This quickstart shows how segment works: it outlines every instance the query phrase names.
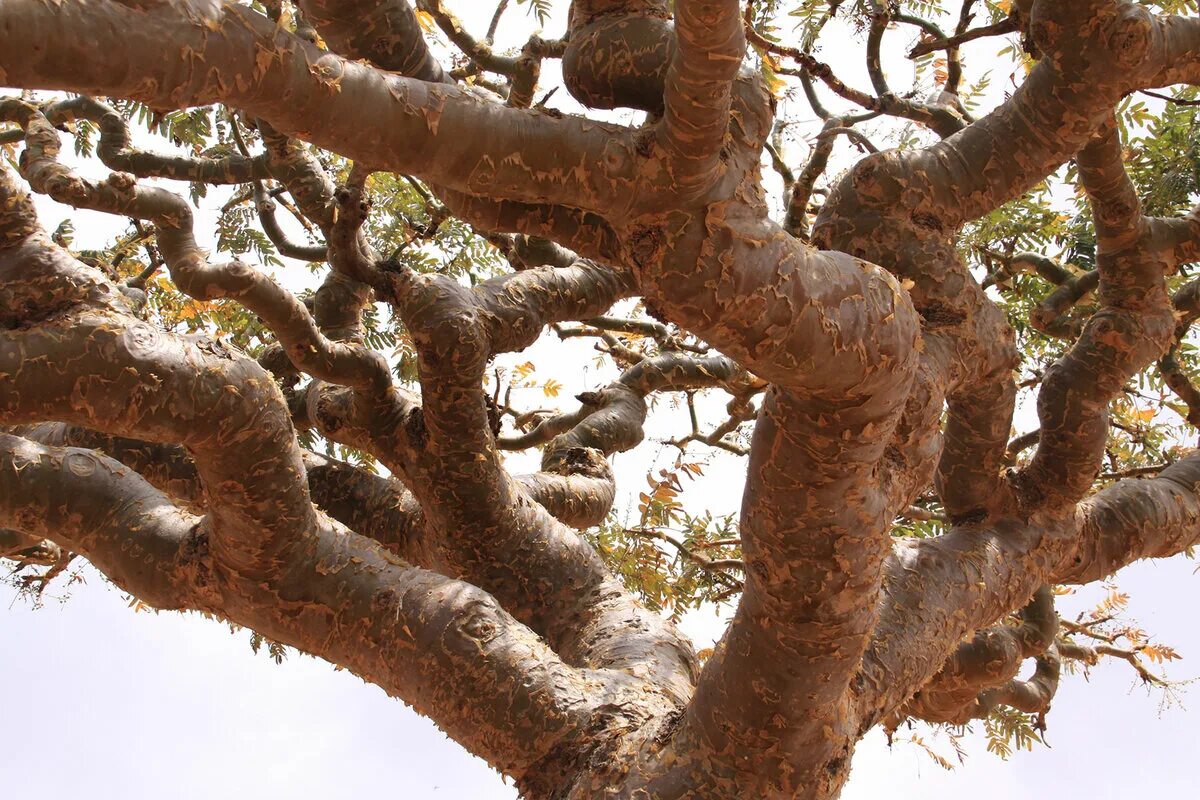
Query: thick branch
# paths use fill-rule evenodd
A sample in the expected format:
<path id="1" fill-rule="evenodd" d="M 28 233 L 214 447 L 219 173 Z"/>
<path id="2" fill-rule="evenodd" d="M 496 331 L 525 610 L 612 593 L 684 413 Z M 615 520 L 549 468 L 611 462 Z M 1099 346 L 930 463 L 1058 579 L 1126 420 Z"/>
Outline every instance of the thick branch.
<path id="1" fill-rule="evenodd" d="M 267 120 L 273 127 L 375 167 L 414 175 L 449 189 L 528 202 L 565 202 L 578 208 L 610 211 L 627 205 L 637 194 L 629 190 L 635 178 L 633 144 L 627 132 L 617 127 L 506 107 L 482 100 L 469 90 L 400 77 L 324 53 L 244 6 L 187 2 L 192 14 L 180 14 L 180 3 L 134 9 L 111 0 L 87 0 L 52 9 L 32 0 L 11 0 L 0 13 L 0 82 L 30 88 L 63 89 L 137 99 L 159 109 L 222 102 Z M 68 36 L 87 38 L 103 56 L 84 63 L 56 44 Z M 488 142 L 460 135 L 462 130 L 489 130 Z M 221 64 L 220 71 L 201 67 L 206 64 Z"/>
<path id="2" fill-rule="evenodd" d="M 446 81 L 445 72 L 430 51 L 409 0 L 385 0 L 381 2 L 362 0 L 302 0 L 299 4 L 310 21 L 314 24 L 333 51 L 352 58 L 365 58 L 381 68 L 420 80 L 437 83 Z"/>
<path id="3" fill-rule="evenodd" d="M 0 424 L 9 425 L 56 419 L 135 438 L 186 444 L 195 459 L 202 479 L 209 492 L 219 489 L 223 502 L 213 510 L 215 554 L 242 573 L 264 569 L 293 542 L 296 532 L 314 528 L 316 520 L 300 470 L 300 459 L 287 409 L 272 380 L 256 364 L 209 340 L 193 341 L 162 333 L 125 314 L 114 287 L 46 239 L 35 227 L 23 240 L 0 248 L 0 286 L 56 288 L 59 296 L 36 293 L 43 303 L 22 318 L 25 326 L 42 319 L 47 299 L 61 312 L 32 328 L 0 331 L 0 372 L 9 377 L 0 383 Z M 8 182 L 0 179 L 0 207 L 20 207 L 21 194 Z M 246 452 L 254 453 L 254 481 L 246 481 Z"/>
<path id="4" fill-rule="evenodd" d="M 1174 337 L 1175 321 L 1171 300 L 1166 291 L 1165 274 L 1176 266 L 1169 252 L 1157 246 L 1154 225 L 1141 215 L 1137 193 L 1124 171 L 1120 142 L 1114 125 L 1081 152 L 1078 158 L 1080 179 L 1091 198 L 1097 234 L 1097 268 L 1101 309 L 1089 319 L 1077 342 L 1067 354 L 1048 369 L 1037 400 L 1042 435 L 1030 464 L 1015 479 L 1023 503 L 1075 502 L 1085 494 L 1100 467 L 1108 434 L 1108 405 L 1129 378 L 1163 354 Z"/>
<path id="5" fill-rule="evenodd" d="M 973 638 L 959 646 L 938 673 L 924 686 L 902 711 L 901 715 L 911 715 L 928 721 L 960 724 L 976 716 L 980 705 L 976 700 L 982 693 L 1004 688 L 1015 678 L 1025 658 L 1043 655 L 1054 643 L 1058 628 L 1058 616 L 1055 610 L 1052 586 L 1042 586 L 1021 613 L 1021 625 L 1002 625 L 977 632 Z"/>
<path id="6" fill-rule="evenodd" d="M 1125 478 L 1082 503 L 1078 509 L 1061 518 L 1038 518 L 1028 521 L 1006 521 L 988 529 L 958 529 L 936 539 L 898 541 L 887 567 L 881 617 L 863 666 L 866 704 L 860 729 L 864 731 L 900 706 L 914 689 L 931 679 L 963 636 L 990 625 L 1026 600 L 1040 584 L 1087 584 L 1104 578 L 1138 559 L 1170 557 L 1200 542 L 1200 455 L 1193 453 L 1163 470 L 1156 478 Z"/>
<path id="7" fill-rule="evenodd" d="M 745 39 L 737 0 L 679 0 L 675 6 L 676 47 L 665 80 L 663 117 L 659 130 L 659 141 L 667 156 L 667 168 L 680 195 L 692 198 L 716 182 L 721 161 L 721 150 L 729 124 L 733 82 L 738 72 L 745 49 Z"/>
<path id="8" fill-rule="evenodd" d="M 12 527 L 40 538 L 50 539 L 70 550 L 91 555 L 94 564 L 119 585 L 159 608 L 184 608 L 190 601 L 190 587 L 186 569 L 187 551 L 200 519 L 176 509 L 167 499 L 122 465 L 86 450 L 47 448 L 16 436 L 0 432 L 0 527 Z"/>
<path id="9" fill-rule="evenodd" d="M 494 440 L 493 420 L 482 386 L 482 374 L 493 347 L 523 346 L 534 339 L 544 323 L 566 316 L 595 316 L 625 290 L 621 275 L 593 264 L 580 262 L 568 268 L 542 267 L 486 282 L 472 290 L 448 279 L 405 272 L 391 273 L 400 311 L 416 345 L 424 405 L 419 415 L 404 424 L 419 443 L 414 463 L 400 464 L 378 452 L 390 469 L 404 472 L 432 527 L 441 537 L 439 556 L 453 571 L 494 593 L 510 612 L 536 629 L 571 663 L 635 670 L 639 674 L 655 677 L 668 694 L 680 702 L 690 694 L 694 661 L 688 646 L 661 619 L 636 605 L 588 543 L 529 500 L 500 463 Z M 582 452 L 558 466 L 566 475 L 595 469 L 591 458 Z"/>
<path id="10" fill-rule="evenodd" d="M 542 462 L 550 465 L 574 448 L 593 449 L 607 455 L 632 449 L 643 440 L 648 396 L 656 391 L 675 391 L 722 386 L 737 394 L 748 394 L 757 388 L 746 374 L 730 359 L 718 356 L 692 357 L 677 353 L 668 353 L 641 361 L 625 371 L 617 381 L 598 391 L 579 395 L 582 406 L 577 411 L 544 419 L 527 433 L 502 439 L 498 444 L 505 449 L 519 450 L 550 442 Z"/>
<path id="11" fill-rule="evenodd" d="M 118 463 L 87 450 L 50 448 L 0 433 L 0 522 L 49 536 L 85 556 L 125 589 L 157 607 L 206 610 L 346 667 L 404 699 L 439 723 L 449 734 L 500 769 L 519 777 L 582 726 L 599 696 L 620 691 L 620 679 L 608 684 L 565 667 L 532 633 L 518 624 L 479 590 L 393 560 L 365 539 L 327 525 L 305 537 L 303 550 L 277 577 L 245 594 L 217 589 L 206 549 L 207 535 L 204 522 L 178 510 L 134 473 Z M 563 780 L 565 775 L 537 776 L 536 781 Z"/>

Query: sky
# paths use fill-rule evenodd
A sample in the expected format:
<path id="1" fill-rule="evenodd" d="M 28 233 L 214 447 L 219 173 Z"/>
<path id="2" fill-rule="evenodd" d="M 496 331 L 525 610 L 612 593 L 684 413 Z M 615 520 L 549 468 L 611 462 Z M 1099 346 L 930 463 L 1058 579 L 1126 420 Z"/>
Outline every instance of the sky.
<path id="1" fill-rule="evenodd" d="M 445 798 L 496 800 L 515 797 L 513 787 L 397 700 L 320 660 L 291 652 L 281 665 L 250 649 L 249 632 L 186 614 L 133 611 L 122 593 L 88 568 L 70 588 L 55 587 L 39 609 L 0 584 L 0 796 L 87 800 L 283 796 L 296 800 L 340 798 L 383 791 L 414 800 Z M 923 728 L 899 732 L 892 747 L 875 731 L 858 748 L 845 800 L 900 798 L 999 800 L 1055 794 L 1103 800 L 1152 792 L 1163 797 L 1194 796 L 1193 766 L 1200 758 L 1199 715 L 1185 686 L 1179 701 L 1164 708 L 1161 693 L 1146 693 L 1127 664 L 1117 662 L 1065 679 L 1048 718 L 1047 744 L 1004 761 L 986 752 L 981 736 L 967 737 L 965 762 L 946 772 L 918 746 L 902 740 L 916 733 L 947 759 L 955 760 L 952 748 Z M 1195 561 L 1179 558 L 1133 565 L 1118 576 L 1117 584 L 1132 596 L 1130 616 L 1185 657 L 1167 673 L 1176 680 L 1200 676 L 1200 636 L 1188 600 L 1196 590 Z M 594 365 L 587 343 L 544 339 L 510 363 L 530 360 L 565 384 L 562 398 L 606 384 L 616 373 Z M 670 455 L 658 442 L 683 432 L 685 423 L 664 398 L 651 416 L 646 445 L 613 461 L 627 502 L 649 467 Z M 736 511 L 741 482 L 741 466 L 734 459 L 714 459 L 684 497 L 719 514 Z M 689 615 L 682 624 L 699 648 L 710 645 L 723 629 L 723 618 L 708 610 Z M 112 218 L 76 212 L 77 243 L 113 231 Z M 1105 590 L 1096 586 L 1059 601 L 1065 617 L 1092 606 Z M 850 47 L 824 53 L 848 79 L 867 86 L 858 63 L 841 62 L 856 50 Z M 201 204 L 198 231 L 206 231 L 224 195 L 214 191 Z M 974 72 L 1007 68 L 985 48 L 967 63 Z M 885 63 L 900 86 L 912 71 L 895 49 Z M 69 211 L 39 199 L 43 224 L 52 229 Z M 499 41 L 528 30 L 519 7 Z M 534 468 L 536 452 L 511 459 L 515 473 Z M 279 277 L 295 289 L 301 281 L 294 266 Z M 1035 426 L 1025 408 L 1016 428 L 1023 431 Z M 561 30 L 561 1 L 548 32 Z M 1012 84 L 994 79 L 992 98 Z M 804 155 L 806 144 L 797 138 L 792 160 Z M 530 405 L 542 392 L 528 388 Z M 551 64 L 544 82 L 554 82 Z"/>
<path id="2" fill-rule="evenodd" d="M 0 586 L 0 686 L 5 687 L 0 714 L 0 779 L 5 797 L 38 797 L 50 800 L 205 800 L 215 797 L 288 797 L 292 800 L 326 800 L 389 791 L 408 800 L 464 799 L 500 800 L 517 794 L 484 764 L 450 741 L 430 723 L 374 687 L 315 658 L 290 653 L 281 665 L 250 650 L 248 630 L 236 631 L 193 614 L 134 612 L 119 591 L 90 572 L 62 604 L 51 598 L 37 611 Z M 1007 800 L 1054 795 L 1106 800 L 1153 793 L 1160 797 L 1192 797 L 1200 746 L 1195 698 L 1184 689 L 1181 705 L 1161 710 L 1158 697 L 1141 690 L 1126 664 L 1096 667 L 1089 682 L 1078 676 L 1065 679 L 1048 718 L 1047 746 L 1016 754 L 1006 762 L 986 752 L 982 741 L 969 742 L 966 762 L 947 773 L 917 746 L 899 742 L 889 749 L 881 734 L 873 733 L 858 748 L 845 800 L 877 800 L 881 797 L 950 800 L 968 791 L 973 800 Z M 1119 586 L 1133 596 L 1132 611 L 1142 624 L 1184 654 L 1170 674 L 1179 679 L 1198 675 L 1200 636 L 1186 598 L 1196 591 L 1195 562 L 1179 558 L 1136 565 L 1121 573 Z M 685 623 L 696 638 L 717 628 L 706 614 Z M 917 729 L 942 756 L 953 759 L 952 749 Z"/>

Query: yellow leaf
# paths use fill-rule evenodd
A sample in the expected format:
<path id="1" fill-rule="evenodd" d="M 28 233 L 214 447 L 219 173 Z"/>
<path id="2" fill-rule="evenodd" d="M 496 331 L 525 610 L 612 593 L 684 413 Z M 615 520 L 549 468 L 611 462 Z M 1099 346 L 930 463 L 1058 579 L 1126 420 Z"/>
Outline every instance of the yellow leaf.
<path id="1" fill-rule="evenodd" d="M 202 308 L 201 310 L 196 302 L 186 302 L 179 311 L 178 317 L 182 321 L 190 320 L 195 318 L 200 315 Z"/>
<path id="2" fill-rule="evenodd" d="M 535 368 L 534 364 L 528 361 L 516 366 L 513 370 L 514 378 L 517 380 L 521 380 L 527 377 L 534 372 Z"/>
<path id="3" fill-rule="evenodd" d="M 667 484 L 661 484 L 655 489 L 654 496 L 657 499 L 666 501 L 672 499 L 679 493 Z"/>
<path id="4" fill-rule="evenodd" d="M 786 82 L 776 74 L 771 72 L 766 75 L 766 80 L 767 86 L 772 96 L 779 99 L 783 94 L 786 87 Z"/>

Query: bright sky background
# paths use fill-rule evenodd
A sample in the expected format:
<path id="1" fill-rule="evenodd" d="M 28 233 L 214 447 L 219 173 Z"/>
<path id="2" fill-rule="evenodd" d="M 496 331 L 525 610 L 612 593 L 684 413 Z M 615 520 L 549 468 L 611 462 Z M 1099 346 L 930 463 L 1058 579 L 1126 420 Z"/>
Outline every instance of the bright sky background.
<path id="1" fill-rule="evenodd" d="M 0 764 L 0 797 L 24 797 L 144 800 L 258 796 L 321 800 L 387 792 L 415 800 L 443 798 L 498 800 L 516 795 L 496 774 L 383 691 L 316 659 L 291 653 L 281 666 L 249 649 L 249 634 L 192 615 L 133 613 L 120 593 L 89 569 L 64 604 L 49 596 L 43 608 L 34 611 L 7 586 L 0 586 Z M 985 752 L 980 736 L 969 742 L 967 762 L 948 773 L 899 733 L 892 748 L 875 732 L 859 746 L 845 800 L 902 798 L 1004 800 L 1054 794 L 1103 800 L 1152 793 L 1165 797 L 1195 796 L 1193 766 L 1200 757 L 1199 716 L 1179 705 L 1160 711 L 1161 693 L 1147 694 L 1127 665 L 1119 661 L 1064 680 L 1048 720 L 1047 747 L 1017 754 L 1007 763 Z M 1119 575 L 1119 586 L 1133 596 L 1130 616 L 1185 657 L 1168 672 L 1177 680 L 1200 675 L 1200 636 L 1187 599 L 1195 589 L 1195 563 L 1183 557 L 1133 566 Z M 616 373 L 595 367 L 588 343 L 544 340 L 508 363 L 533 360 L 543 375 L 566 383 L 562 398 L 606 384 Z M 651 464 L 674 456 L 653 443 L 683 433 L 686 422 L 663 400 L 647 426 L 649 443 L 615 459 L 621 488 L 630 497 Z M 718 514 L 736 511 L 742 480 L 738 461 L 718 458 L 684 497 Z M 79 246 L 97 246 L 121 224 L 109 216 L 72 212 Z M 849 82 L 867 87 L 857 47 L 827 48 L 823 54 Z M 995 44 L 969 51 L 968 67 L 994 65 L 993 96 L 1009 88 L 1007 63 L 994 59 Z M 683 623 L 700 648 L 720 635 L 722 620 L 702 611 Z M 1059 600 L 1065 617 L 1091 606 L 1101 594 L 1097 589 Z M 202 203 L 198 232 L 208 236 L 214 211 L 226 195 L 213 191 Z M 887 64 L 897 86 L 906 86 L 912 69 L 895 48 Z M 501 43 L 528 33 L 523 8 L 511 13 Z M 51 230 L 69 210 L 38 199 L 43 222 Z M 945 757 L 954 759 L 950 746 L 918 727 L 917 733 Z M 533 469 L 537 457 L 532 453 L 511 460 L 515 472 Z M 791 163 L 801 163 L 807 147 L 800 139 L 788 150 Z M 295 287 L 305 271 L 294 266 L 279 278 Z M 1035 426 L 1026 409 L 1016 425 L 1021 432 Z M 469 26 L 478 32 L 487 22 L 463 13 Z M 553 85 L 555 65 L 548 65 L 543 84 Z M 451 5 L 461 12 L 475 4 L 463 0 Z M 541 391 L 531 388 L 528 403 L 540 401 Z M 569 108 L 561 90 L 553 103 Z M 557 2 L 558 21 L 567 3 Z M 84 172 L 99 174 L 93 161 Z"/>

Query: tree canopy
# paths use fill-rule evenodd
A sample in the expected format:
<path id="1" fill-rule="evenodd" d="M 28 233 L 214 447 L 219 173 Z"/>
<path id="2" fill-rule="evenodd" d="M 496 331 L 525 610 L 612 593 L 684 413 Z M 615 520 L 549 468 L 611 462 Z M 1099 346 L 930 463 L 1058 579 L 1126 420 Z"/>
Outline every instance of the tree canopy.
<path id="1" fill-rule="evenodd" d="M 0 246 L 0 556 L 17 562 L 12 579 L 35 597 L 85 558 L 140 606 L 198 612 L 250 629 L 254 648 L 295 648 L 342 666 L 408 703 L 535 798 L 837 798 L 856 743 L 874 727 L 983 725 L 999 753 L 1037 740 L 1060 681 L 1108 657 L 1153 685 L 1176 652 L 1123 618 L 1121 592 L 1078 619 L 1060 618 L 1054 598 L 1144 558 L 1174 557 L 1200 541 L 1200 365 L 1190 327 L 1200 316 L 1200 137 L 1200 16 L 1195 2 L 576 0 L 562 13 L 548 0 L 502 0 L 479 15 L 448 1 L 3 0 L 0 12 Z M 717 465 L 745 476 L 739 513 L 717 513 L 688 488 Z M 730 623 L 717 647 L 698 651 L 674 626 L 683 613 L 712 604 L 729 608 Z M 110 220 L 106 235 L 68 219 L 51 231 L 40 223 L 34 195 Z M 617 454 L 654 450 L 645 476 L 613 467 Z"/>

